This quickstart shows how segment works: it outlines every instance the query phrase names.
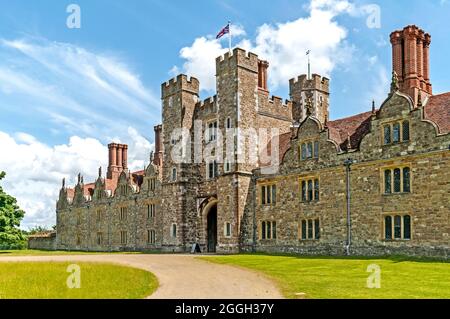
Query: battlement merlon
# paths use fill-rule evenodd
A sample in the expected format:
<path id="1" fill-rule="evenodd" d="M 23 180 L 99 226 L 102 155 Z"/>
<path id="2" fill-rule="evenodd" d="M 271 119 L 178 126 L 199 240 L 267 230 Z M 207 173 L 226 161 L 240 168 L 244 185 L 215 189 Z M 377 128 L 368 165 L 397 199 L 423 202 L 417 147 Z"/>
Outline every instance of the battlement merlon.
<path id="1" fill-rule="evenodd" d="M 312 74 L 312 78 L 310 79 L 307 78 L 307 75 L 303 74 L 296 78 L 290 80 L 289 83 L 290 91 L 290 95 L 293 96 L 297 92 L 305 91 L 310 90 L 317 90 L 329 94 L 329 79 L 321 76 L 317 74 Z"/>
<path id="2" fill-rule="evenodd" d="M 258 74 L 258 55 L 240 48 L 235 48 L 231 53 L 227 52 L 223 55 L 216 58 L 216 75 L 220 76 L 222 72 L 227 72 L 225 71 L 231 68 L 233 69 L 240 67 L 244 68 L 254 73 Z"/>
<path id="3" fill-rule="evenodd" d="M 161 83 L 161 98 L 164 99 L 179 92 L 184 91 L 199 96 L 200 84 L 198 79 L 194 77 L 189 77 L 185 74 L 181 74 L 176 77 L 171 79 L 167 82 Z"/>

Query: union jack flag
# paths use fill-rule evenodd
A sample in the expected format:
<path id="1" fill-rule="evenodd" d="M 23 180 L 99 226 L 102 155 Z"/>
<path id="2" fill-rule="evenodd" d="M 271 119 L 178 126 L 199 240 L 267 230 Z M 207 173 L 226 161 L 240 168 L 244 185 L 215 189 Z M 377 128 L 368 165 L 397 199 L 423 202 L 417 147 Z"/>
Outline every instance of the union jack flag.
<path id="1" fill-rule="evenodd" d="M 228 25 L 226 26 L 217 34 L 216 39 L 218 39 L 225 35 L 226 33 L 227 35 L 230 31 L 230 24 L 226 24 Z"/>

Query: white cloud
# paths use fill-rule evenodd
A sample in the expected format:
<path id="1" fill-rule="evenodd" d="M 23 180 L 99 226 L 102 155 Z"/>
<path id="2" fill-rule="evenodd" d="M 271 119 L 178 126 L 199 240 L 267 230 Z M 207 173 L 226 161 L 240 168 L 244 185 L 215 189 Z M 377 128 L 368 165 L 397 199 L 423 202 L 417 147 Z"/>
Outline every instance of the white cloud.
<path id="1" fill-rule="evenodd" d="M 307 72 L 307 62 L 306 51 L 311 50 L 312 71 L 328 77 L 337 65 L 344 64 L 349 60 L 354 49 L 345 42 L 347 35 L 346 29 L 335 21 L 336 15 L 345 14 L 357 15 L 361 11 L 349 2 L 344 0 L 312 0 L 308 7 L 309 15 L 295 20 L 276 24 L 264 24 L 258 27 L 255 39 L 243 38 L 246 34 L 242 27 L 242 32 L 238 32 L 238 46 L 256 53 L 260 58 L 268 60 L 270 64 L 269 81 L 273 90 L 282 85 L 287 85 L 289 79 Z M 218 41 L 210 36 L 196 38 L 191 46 L 181 49 L 179 56 L 185 60 L 181 71 L 199 78 L 202 90 L 213 91 L 215 87 L 215 58 L 227 51 L 227 41 Z M 172 73 L 180 71 L 178 67 L 173 67 Z"/>
<path id="2" fill-rule="evenodd" d="M 0 148 L 2 152 L 0 159 L 0 170 L 4 170 L 7 174 L 6 179 L 2 181 L 2 185 L 7 192 L 16 197 L 21 208 L 27 212 L 21 227 L 27 228 L 37 225 L 44 225 L 51 226 L 55 224 L 55 206 L 62 178 L 65 177 L 68 185 L 73 185 L 79 171 L 84 177 L 85 182 L 93 181 L 97 178 L 98 167 L 102 166 L 105 175 L 107 166 L 108 154 L 107 147 L 97 139 L 72 136 L 67 144 L 51 146 L 44 144 L 30 134 L 19 132 L 12 136 L 0 130 Z M 144 169 L 144 164 L 148 164 L 149 153 L 153 149 L 153 145 L 148 141 L 133 127 L 129 127 L 125 138 L 129 146 L 129 167 L 132 171 Z"/>
<path id="3" fill-rule="evenodd" d="M 98 53 L 70 44 L 50 41 L 43 39 L 26 38 L 13 40 L 0 39 L 0 52 L 2 56 L 0 63 L 0 99 L 11 101 L 14 105 L 9 109 L 19 110 L 28 109 L 28 113 L 36 114 L 40 123 L 48 122 L 53 132 L 66 131 L 70 134 L 92 135 L 102 137 L 112 135 L 132 121 L 138 129 L 148 128 L 148 120 L 159 121 L 160 105 L 160 98 L 145 87 L 140 78 L 122 58 L 110 54 Z"/>

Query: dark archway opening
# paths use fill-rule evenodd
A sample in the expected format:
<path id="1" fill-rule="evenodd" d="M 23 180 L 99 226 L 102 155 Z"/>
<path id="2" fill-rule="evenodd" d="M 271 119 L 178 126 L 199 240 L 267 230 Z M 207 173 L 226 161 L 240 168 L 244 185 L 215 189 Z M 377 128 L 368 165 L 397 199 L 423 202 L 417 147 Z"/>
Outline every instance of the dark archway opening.
<path id="1" fill-rule="evenodd" d="M 211 253 L 212 253 L 216 252 L 217 240 L 217 205 L 214 205 L 210 210 L 208 214 L 207 221 L 207 251 Z"/>

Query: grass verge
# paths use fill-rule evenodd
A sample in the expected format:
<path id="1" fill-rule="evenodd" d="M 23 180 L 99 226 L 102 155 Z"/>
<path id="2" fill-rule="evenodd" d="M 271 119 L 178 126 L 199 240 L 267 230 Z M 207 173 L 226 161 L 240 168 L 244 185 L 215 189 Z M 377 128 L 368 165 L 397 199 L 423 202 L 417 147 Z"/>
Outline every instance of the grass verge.
<path id="1" fill-rule="evenodd" d="M 297 293 L 304 293 L 306 298 L 319 299 L 398 299 L 402 298 L 411 299 L 421 299 L 450 298 L 450 263 L 441 261 L 409 259 L 404 257 L 385 258 L 375 258 L 353 257 L 349 258 L 313 257 L 258 255 L 244 255 L 200 257 L 200 259 L 221 264 L 234 265 L 261 272 L 277 282 L 284 296 L 288 298 L 295 298 Z M 368 288 L 367 283 L 370 275 L 374 279 L 374 272 L 368 272 L 369 265 L 377 265 L 380 270 L 380 288 Z"/>
<path id="2" fill-rule="evenodd" d="M 79 262 L 75 263 L 65 262 L 0 262 L 0 298 L 5 299 L 140 299 L 151 295 L 158 287 L 158 280 L 152 273 L 139 269 L 111 264 Z M 69 288 L 67 282 L 74 283 L 71 279 L 77 274 L 68 272 L 68 265 L 77 264 L 80 268 L 80 288 Z"/>

